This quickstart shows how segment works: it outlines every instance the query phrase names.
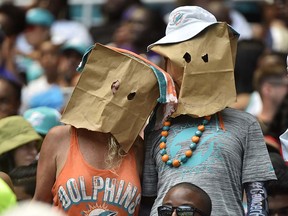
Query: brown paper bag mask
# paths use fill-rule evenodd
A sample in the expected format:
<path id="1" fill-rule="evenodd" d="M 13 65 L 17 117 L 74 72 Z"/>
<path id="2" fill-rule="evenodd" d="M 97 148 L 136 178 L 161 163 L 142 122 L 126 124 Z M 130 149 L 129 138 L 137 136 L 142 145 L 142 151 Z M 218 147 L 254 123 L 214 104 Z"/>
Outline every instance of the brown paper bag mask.
<path id="1" fill-rule="evenodd" d="M 176 85 L 180 87 L 178 106 L 176 112 L 173 113 L 172 118 L 184 114 L 200 117 L 213 114 L 221 110 L 236 101 L 236 93 L 234 77 L 234 67 L 236 52 L 238 36 L 231 31 L 226 23 L 218 23 L 210 26 L 190 40 L 179 43 L 160 45 L 156 45 L 151 49 L 166 58 L 166 71 L 170 73 L 174 80 Z"/>
<path id="2" fill-rule="evenodd" d="M 135 58 L 101 45 L 97 44 L 90 53 L 85 67 L 62 116 L 62 123 L 73 125 L 77 128 L 85 128 L 93 131 L 97 131 L 107 133 L 111 133 L 121 146 L 124 151 L 128 152 L 131 146 L 140 132 L 146 121 L 156 105 L 159 94 L 158 82 L 151 68 L 146 63 L 142 62 Z"/>

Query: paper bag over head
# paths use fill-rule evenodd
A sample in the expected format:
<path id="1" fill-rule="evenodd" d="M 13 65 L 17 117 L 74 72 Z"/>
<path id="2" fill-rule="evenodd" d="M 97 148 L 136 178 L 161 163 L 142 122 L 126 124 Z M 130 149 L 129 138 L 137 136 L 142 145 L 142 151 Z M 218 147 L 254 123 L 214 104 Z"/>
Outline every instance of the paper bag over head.
<path id="1" fill-rule="evenodd" d="M 159 96 L 159 88 L 157 79 L 152 69 L 148 64 L 134 56 L 129 55 L 99 44 L 96 44 L 89 55 L 85 67 L 62 116 L 63 123 L 72 125 L 77 128 L 85 128 L 94 131 L 109 133 L 115 138 L 125 152 L 128 152 L 157 103 L 157 99 Z"/>
<path id="2" fill-rule="evenodd" d="M 171 117 L 175 117 L 184 114 L 199 117 L 210 115 L 222 110 L 236 101 L 236 92 L 234 76 L 234 69 L 237 45 L 239 34 L 228 25 L 222 22 L 217 22 L 214 16 L 207 11 L 197 6 L 184 6 L 176 9 L 169 15 L 169 23 L 166 30 L 166 36 L 148 47 L 148 48 L 161 55 L 166 59 L 166 71 L 171 74 L 175 82 L 180 88 L 178 98 L 178 107 Z"/>

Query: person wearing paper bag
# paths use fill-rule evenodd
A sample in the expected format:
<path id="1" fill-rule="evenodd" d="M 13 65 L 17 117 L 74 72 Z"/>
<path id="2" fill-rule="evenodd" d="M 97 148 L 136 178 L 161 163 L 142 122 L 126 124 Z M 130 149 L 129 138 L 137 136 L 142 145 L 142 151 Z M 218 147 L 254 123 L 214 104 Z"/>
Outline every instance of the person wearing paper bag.
<path id="1" fill-rule="evenodd" d="M 167 102 L 161 96 L 163 88 L 166 89 L 166 85 L 160 83 L 155 75 L 165 77 L 164 71 L 151 65 L 148 61 L 133 53 L 97 44 L 85 54 L 79 67 L 83 69 L 81 76 L 65 109 L 61 121 L 67 125 L 54 127 L 46 136 L 41 149 L 37 173 L 37 185 L 34 200 L 48 202 L 61 209 L 69 216 L 80 215 L 138 215 L 141 196 L 140 176 L 142 172 L 143 153 L 144 155 L 142 140 L 139 135 L 148 118 L 158 101 Z"/>
<path id="2" fill-rule="evenodd" d="M 163 118 L 160 105 L 154 112 L 146 129 L 144 138 L 146 151 L 144 166 L 142 190 L 143 201 L 154 201 L 150 215 L 157 216 L 157 207 L 161 205 L 163 197 L 171 186 L 180 182 L 188 181 L 204 189 L 212 199 L 212 215 L 245 215 L 242 200 L 244 187 L 247 193 L 248 201 L 248 215 L 268 215 L 267 197 L 265 190 L 265 182 L 276 179 L 259 125 L 255 118 L 247 113 L 227 107 L 236 101 L 236 95 L 234 77 L 234 66 L 237 41 L 239 36 L 230 26 L 222 22 L 218 22 L 212 14 L 200 7 L 194 6 L 185 6 L 177 8 L 170 13 L 165 36 L 147 48 L 163 56 L 165 60 L 165 69 L 172 77 L 175 82 L 178 98 L 178 105 L 176 111 L 168 118 Z"/>

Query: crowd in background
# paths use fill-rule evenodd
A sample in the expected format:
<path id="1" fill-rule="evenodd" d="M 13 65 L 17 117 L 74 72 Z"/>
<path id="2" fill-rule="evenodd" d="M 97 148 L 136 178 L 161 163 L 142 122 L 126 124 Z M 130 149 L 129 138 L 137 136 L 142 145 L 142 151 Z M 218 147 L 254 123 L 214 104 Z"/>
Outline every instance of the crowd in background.
<path id="1" fill-rule="evenodd" d="M 63 111 L 81 74 L 76 69 L 87 49 L 95 43 L 99 43 L 129 50 L 144 56 L 161 67 L 163 63 L 159 55 L 151 51 L 147 53 L 147 46 L 164 36 L 167 20 L 166 15 L 143 3 L 139 0 L 106 0 L 101 7 L 104 22 L 100 25 L 88 27 L 69 18 L 69 6 L 67 1 L 46 0 L 36 0 L 30 5 L 20 7 L 9 2 L 0 4 L 0 171 L 3 172 L 0 177 L 10 184 L 12 193 L 0 194 L 0 204 L 4 198 L 6 207 L 22 200 L 32 199 L 35 191 L 37 163 L 42 140 L 51 128 L 61 124 L 60 119 Z M 175 7 L 186 5 L 199 5 L 214 14 L 218 21 L 225 21 L 230 25 L 240 34 L 235 65 L 235 81 L 237 93 L 237 102 L 231 107 L 249 112 L 256 117 L 260 124 L 275 171 L 278 180 L 268 187 L 268 193 L 273 204 L 273 197 L 284 195 L 288 204 L 288 169 L 283 156 L 283 151 L 279 137 L 288 129 L 288 78 L 287 74 L 288 34 L 288 0 L 260 1 L 246 4 L 246 10 L 242 10 L 230 1 L 220 0 L 175 0 Z M 0 205 L 0 213 L 5 208 Z"/>

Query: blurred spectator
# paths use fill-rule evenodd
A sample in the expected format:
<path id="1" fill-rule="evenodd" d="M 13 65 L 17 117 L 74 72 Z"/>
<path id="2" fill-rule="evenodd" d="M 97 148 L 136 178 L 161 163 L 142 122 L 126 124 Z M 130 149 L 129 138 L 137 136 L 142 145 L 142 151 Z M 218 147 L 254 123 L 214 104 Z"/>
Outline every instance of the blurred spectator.
<path id="1" fill-rule="evenodd" d="M 51 35 L 52 35 L 51 39 L 53 43 L 57 44 L 61 44 L 70 40 L 75 40 L 80 39 L 83 41 L 85 41 L 84 46 L 85 44 L 92 45 L 93 43 L 92 37 L 89 32 L 88 28 L 81 23 L 76 21 L 68 20 L 56 20 L 53 24 L 51 28 Z"/>
<path id="2" fill-rule="evenodd" d="M 28 8 L 37 8 L 37 7 L 46 9 L 50 11 L 56 19 L 69 19 L 69 9 L 68 0 L 60 0 L 62 1 L 54 0 L 32 0 L 30 5 L 28 5 Z"/>
<path id="3" fill-rule="evenodd" d="M 288 80 L 285 62 L 281 55 L 276 53 L 272 54 L 267 54 L 261 57 L 259 64 L 255 72 L 253 80 L 255 89 L 259 94 L 261 98 L 262 109 L 256 116 L 261 126 L 263 133 L 265 134 L 269 125 L 274 117 L 275 114 L 279 106 L 283 100 L 287 92 L 288 88 Z"/>
<path id="4" fill-rule="evenodd" d="M 288 93 L 287 93 L 281 104 L 278 108 L 265 134 L 264 133 L 266 143 L 268 146 L 268 150 L 277 152 L 283 156 L 282 151 L 281 145 L 279 137 L 287 130 L 288 126 Z"/>
<path id="5" fill-rule="evenodd" d="M 59 81 L 59 85 L 61 86 L 62 92 L 64 96 L 64 105 L 66 105 L 71 95 L 75 85 L 77 84 L 78 80 L 80 77 L 80 73 L 76 70 L 78 66 L 82 60 L 82 57 L 87 49 L 89 48 L 89 44 L 85 43 L 87 42 L 79 38 L 74 38 L 76 39 L 69 40 L 64 43 L 61 48 L 61 53 L 59 65 L 58 69 Z"/>
<path id="6" fill-rule="evenodd" d="M 269 152 L 275 152 L 279 154 L 284 160 L 287 165 L 288 165 L 288 157 L 287 149 L 288 146 L 283 143 L 285 142 L 283 139 L 288 130 L 288 91 L 287 91 L 285 96 L 278 108 L 271 122 L 268 127 L 267 131 L 264 135 L 264 136 Z M 286 65 L 288 65 L 288 56 L 286 60 Z M 286 88 L 288 89 L 288 83 Z"/>
<path id="7" fill-rule="evenodd" d="M 239 41 L 237 47 L 237 51 L 235 65 L 235 80 L 237 95 L 237 101 L 232 107 L 237 109 L 244 110 L 247 108 L 250 98 L 251 93 L 254 91 L 253 82 L 253 78 L 255 70 L 256 70 L 258 61 L 261 55 L 263 55 L 265 50 L 265 44 L 261 40 L 252 39 L 248 40 L 243 40 Z"/>
<path id="8" fill-rule="evenodd" d="M 46 9 L 54 15 L 55 19 L 50 29 L 51 37 L 52 42 L 56 44 L 61 44 L 69 40 L 80 39 L 89 45 L 94 43 L 91 35 L 87 27 L 83 24 L 77 21 L 70 19 L 69 8 L 68 0 L 35 0 L 29 7 L 33 8 L 37 7 Z"/>
<path id="9" fill-rule="evenodd" d="M 18 114 L 21 103 L 21 94 L 22 86 L 18 79 L 12 74 L 8 72 L 4 71 L 0 71 L 0 119 L 9 116 L 16 115 Z"/>
<path id="10" fill-rule="evenodd" d="M 139 54 L 145 53 L 149 59 L 155 63 L 159 63 L 160 57 L 153 52 L 147 54 L 147 46 L 165 35 L 166 24 L 163 19 L 162 15 L 157 11 L 142 5 L 134 5 L 125 10 L 122 17 L 120 26 L 115 31 L 110 45 L 129 50 Z"/>
<path id="11" fill-rule="evenodd" d="M 17 40 L 17 47 L 16 45 L 18 55 L 17 58 L 17 64 L 21 71 L 26 72 L 26 79 L 27 83 L 41 76 L 43 72 L 38 62 L 40 55 L 39 49 L 41 45 L 44 41 L 50 40 L 51 36 L 50 31 L 51 26 L 54 21 L 54 17 L 48 10 L 40 8 L 34 8 L 27 11 L 25 19 L 27 24 L 27 26 L 23 34 L 20 35 Z"/>
<path id="12" fill-rule="evenodd" d="M 61 125 L 60 118 L 61 118 L 61 114 L 55 109 L 48 107 L 39 107 L 35 108 L 31 108 L 24 112 L 23 117 L 30 123 L 37 133 L 38 133 L 44 138 L 50 129 L 56 126 Z"/>
<path id="13" fill-rule="evenodd" d="M 56 209 L 51 207 L 51 205 L 40 202 L 32 201 L 34 202 L 24 201 L 16 206 L 8 209 L 1 214 L 1 216 L 20 216 L 18 215 L 25 216 L 40 216 L 38 215 L 45 216 L 64 216 L 66 215 Z"/>
<path id="14" fill-rule="evenodd" d="M 62 108 L 58 111 L 62 112 L 64 108 L 72 93 L 73 88 L 76 84 L 78 80 L 80 74 L 76 70 L 77 67 L 82 60 L 82 56 L 89 47 L 93 44 L 93 40 L 88 28 L 83 24 L 77 21 L 71 19 L 69 12 L 69 7 L 68 0 L 64 0 L 60 1 L 56 0 L 34 0 L 34 7 L 39 7 L 44 8 L 51 12 L 54 15 L 55 19 L 50 29 L 52 43 L 60 45 L 60 52 L 59 63 L 57 66 L 57 82 L 61 88 L 61 90 L 63 97 L 63 104 Z"/>
<path id="15" fill-rule="evenodd" d="M 67 86 L 65 87 L 75 86 L 80 76 L 80 75 L 76 70 L 79 64 L 82 60 L 82 57 L 87 49 L 89 48 L 89 44 L 85 44 L 85 42 L 79 39 L 74 39 L 66 42 L 62 45 L 61 50 L 61 58 L 58 70 L 59 70 L 60 78 L 59 82 L 61 86 Z"/>
<path id="16" fill-rule="evenodd" d="M 13 169 L 9 174 L 13 184 L 15 193 L 17 198 L 17 201 L 30 200 L 33 198 L 35 191 L 36 185 L 36 181 L 37 161 L 36 161 L 26 166 L 20 166 Z"/>
<path id="17" fill-rule="evenodd" d="M 287 54 L 288 52 L 288 33 L 287 22 L 288 14 L 287 16 L 288 3 L 286 0 L 282 1 L 283 0 L 276 0 L 271 3 L 265 2 L 264 0 L 263 5 L 263 23 L 261 23 L 262 32 L 262 39 L 263 37 L 267 47 L 270 51 L 279 52 Z"/>
<path id="18" fill-rule="evenodd" d="M 25 18 L 25 11 L 21 7 L 15 6 L 13 3 L 5 2 L 0 5 L 0 16 L 1 34 L 0 32 L 1 50 L 0 59 L 1 65 L 0 63 L 1 70 L 6 70 L 13 74 L 19 78 L 19 72 L 17 69 L 15 62 L 15 47 L 17 36 L 21 34 L 24 30 L 26 25 Z"/>
<path id="19" fill-rule="evenodd" d="M 64 96 L 60 87 L 58 83 L 59 75 L 58 68 L 60 61 L 60 53 L 59 46 L 54 44 L 50 41 L 45 41 L 40 45 L 39 50 L 39 65 L 43 71 L 42 75 L 36 79 L 28 83 L 23 89 L 22 96 L 22 100 L 21 113 L 25 112 L 28 109 L 43 106 L 51 107 L 60 111 L 64 108 Z"/>
<path id="20" fill-rule="evenodd" d="M 20 107 L 21 101 L 21 91 L 22 85 L 21 80 L 16 71 L 12 71 L 12 66 L 8 68 L 8 64 L 12 63 L 14 59 L 14 55 L 12 55 L 12 51 L 14 46 L 14 39 L 18 32 L 17 23 L 14 18 L 10 16 L 19 10 L 21 10 L 9 4 L 5 4 L 0 6 L 0 67 L 0 119 L 8 116 L 17 114 Z M 20 18 L 22 13 L 19 13 Z"/>
<path id="21" fill-rule="evenodd" d="M 8 173 L 16 167 L 24 165 L 29 165 L 35 160 L 41 145 L 42 138 L 33 128 L 29 122 L 25 120 L 22 116 L 12 116 L 0 119 L 0 171 Z"/>
<path id="22" fill-rule="evenodd" d="M 102 24 L 98 26 L 94 26 L 90 28 L 90 31 L 92 36 L 95 43 L 97 42 L 103 44 L 107 44 L 113 41 L 113 34 L 119 26 L 120 26 L 121 22 L 122 13 L 128 8 L 133 5 L 136 5 L 141 4 L 141 0 L 105 0 L 101 8 L 102 15 L 104 20 Z"/>

